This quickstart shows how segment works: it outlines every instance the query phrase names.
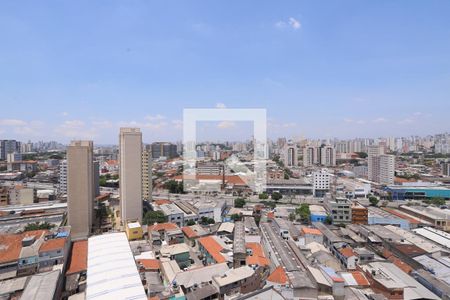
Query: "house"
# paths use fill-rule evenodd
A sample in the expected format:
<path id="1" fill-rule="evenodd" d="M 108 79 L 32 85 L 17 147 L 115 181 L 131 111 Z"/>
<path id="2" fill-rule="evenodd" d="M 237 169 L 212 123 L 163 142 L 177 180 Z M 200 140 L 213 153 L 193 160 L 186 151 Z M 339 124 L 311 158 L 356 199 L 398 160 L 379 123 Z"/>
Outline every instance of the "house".
<path id="1" fill-rule="evenodd" d="M 126 234 L 129 241 L 138 240 L 142 239 L 143 237 L 143 230 L 141 224 L 138 222 L 129 222 L 131 223 L 127 223 L 125 229 Z"/>
<path id="2" fill-rule="evenodd" d="M 321 231 L 315 228 L 306 227 L 302 227 L 300 231 L 300 236 L 302 236 L 304 238 L 305 242 L 306 245 L 313 242 L 316 242 L 320 244 L 323 244 L 323 235 Z"/>
<path id="3" fill-rule="evenodd" d="M 52 239 L 45 240 L 41 246 L 39 250 L 39 259 L 38 257 L 39 265 L 39 272 L 48 271 L 52 270 L 53 266 L 61 264 L 64 265 L 68 256 L 69 249 L 70 245 L 70 240 L 67 234 L 64 233 Z"/>
<path id="4" fill-rule="evenodd" d="M 180 268 L 185 268 L 189 266 L 190 265 L 190 261 L 189 248 L 186 244 L 182 243 L 178 244 L 168 245 L 163 245 L 160 250 L 161 260 L 175 260 L 178 264 Z"/>
<path id="5" fill-rule="evenodd" d="M 215 236 L 206 236 L 198 239 L 199 245 L 199 250 L 203 257 L 203 263 L 206 265 L 226 262 L 230 264 L 234 261 L 233 260 L 231 255 L 232 251 L 219 237 Z"/>

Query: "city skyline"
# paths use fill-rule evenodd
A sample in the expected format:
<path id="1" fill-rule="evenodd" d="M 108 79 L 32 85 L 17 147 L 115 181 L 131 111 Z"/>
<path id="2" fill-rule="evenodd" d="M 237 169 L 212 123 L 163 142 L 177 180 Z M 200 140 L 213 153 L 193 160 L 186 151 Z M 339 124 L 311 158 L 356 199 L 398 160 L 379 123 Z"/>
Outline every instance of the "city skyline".
<path id="1" fill-rule="evenodd" d="M 70 3 L 21 5 L 17 3 L 2 3 L 0 7 L 0 37 L 3 46 L 0 50 L 0 103 L 9 110 L 0 117 L 0 137 L 24 140 L 52 139 L 67 143 L 74 139 L 92 139 L 102 144 L 116 143 L 119 127 L 140 127 L 147 141 L 181 139 L 182 112 L 184 108 L 266 108 L 269 121 L 268 136 L 275 139 L 279 135 L 332 138 L 424 135 L 447 131 L 450 126 L 446 113 L 450 110 L 449 94 L 450 22 L 446 16 L 450 3 L 438 1 L 424 5 L 409 3 L 406 11 L 403 4 L 386 1 L 376 3 L 351 1 L 321 4 L 289 1 L 282 5 L 266 4 L 256 11 L 251 3 L 230 2 L 223 4 L 178 3 L 170 8 L 171 17 L 167 18 L 168 9 L 161 4 L 138 1 L 125 5 L 117 1 L 103 6 L 85 1 L 76 6 Z M 240 131 L 225 123 L 210 130 L 211 137 L 226 131 Z"/>

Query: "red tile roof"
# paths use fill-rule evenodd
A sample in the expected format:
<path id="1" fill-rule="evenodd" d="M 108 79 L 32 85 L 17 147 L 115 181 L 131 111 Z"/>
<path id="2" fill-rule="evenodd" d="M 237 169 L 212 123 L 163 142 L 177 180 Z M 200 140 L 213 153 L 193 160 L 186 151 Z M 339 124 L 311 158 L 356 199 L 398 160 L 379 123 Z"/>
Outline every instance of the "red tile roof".
<path id="1" fill-rule="evenodd" d="M 83 240 L 81 241 L 77 241 L 73 243 L 72 251 L 68 269 L 66 273 L 66 275 L 78 273 L 82 272 L 87 270 L 87 264 L 88 246 L 88 242 L 87 240 Z"/>
<path id="2" fill-rule="evenodd" d="M 160 268 L 159 260 L 155 259 L 139 259 L 138 262 L 147 270 L 159 270 Z"/>
<path id="3" fill-rule="evenodd" d="M 157 205 L 170 204 L 173 202 L 167 199 L 158 199 L 156 200 L 152 201 Z"/>
<path id="4" fill-rule="evenodd" d="M 178 227 L 176 224 L 172 223 L 158 223 L 153 225 L 152 225 L 148 227 L 148 232 L 155 231 L 164 231 L 174 229 L 178 229 Z"/>
<path id="5" fill-rule="evenodd" d="M 306 227 L 302 227 L 301 231 L 302 231 L 303 234 L 320 235 L 322 235 L 322 232 L 320 230 L 313 228 Z"/>
<path id="6" fill-rule="evenodd" d="M 212 236 L 206 236 L 208 237 L 203 237 L 198 240 L 199 242 L 212 257 L 218 263 L 226 262 L 226 260 L 222 254 L 220 252 L 224 249 L 223 248 Z"/>
<path id="7" fill-rule="evenodd" d="M 348 257 L 355 256 L 355 253 L 354 253 L 352 248 L 348 247 L 344 247 L 346 248 L 341 248 L 339 251 L 341 254 L 348 258 Z"/>
<path id="8" fill-rule="evenodd" d="M 262 248 L 261 244 L 253 242 L 249 243 L 246 243 L 246 248 L 252 250 L 252 255 L 246 257 L 246 263 L 247 265 L 251 265 L 268 266 L 270 262 L 269 261 L 265 256 Z"/>
<path id="9" fill-rule="evenodd" d="M 190 238 L 194 238 L 198 237 L 197 231 L 196 233 L 191 227 L 187 226 L 186 227 L 182 227 L 182 229 L 183 233 L 187 236 L 186 237 Z"/>
<path id="10" fill-rule="evenodd" d="M 56 239 L 51 239 L 44 242 L 41 246 L 39 250 L 39 252 L 45 252 L 52 251 L 60 249 L 63 249 L 67 240 L 66 238 L 54 238 Z"/>
<path id="11" fill-rule="evenodd" d="M 352 271 L 354 272 L 350 272 L 355 280 L 359 286 L 370 286 L 370 284 L 369 282 L 362 272 L 356 271 Z"/>
<path id="12" fill-rule="evenodd" d="M 18 260 L 22 247 L 22 240 L 26 237 L 36 236 L 36 239 L 40 237 L 48 231 L 46 230 L 37 230 L 35 231 L 29 231 L 24 233 L 18 234 L 12 234 L 0 235 L 0 263 L 12 262 Z"/>
<path id="13" fill-rule="evenodd" d="M 283 267 L 279 266 L 271 273 L 267 279 L 267 281 L 276 283 L 281 284 L 286 284 L 288 283 L 288 279 L 287 275 L 284 270 Z"/>

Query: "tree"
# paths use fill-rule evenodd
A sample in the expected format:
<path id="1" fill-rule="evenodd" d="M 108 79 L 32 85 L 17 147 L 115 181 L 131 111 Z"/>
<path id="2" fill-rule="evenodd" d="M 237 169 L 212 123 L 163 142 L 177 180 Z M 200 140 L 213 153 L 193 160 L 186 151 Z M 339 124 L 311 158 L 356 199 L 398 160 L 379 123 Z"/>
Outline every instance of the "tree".
<path id="1" fill-rule="evenodd" d="M 184 189 L 183 182 L 178 182 L 174 180 L 169 180 L 164 184 L 164 188 L 169 190 L 170 193 L 179 194 L 180 194 L 184 193 Z"/>
<path id="2" fill-rule="evenodd" d="M 264 200 L 269 198 L 268 194 L 265 192 L 259 194 L 259 198 L 260 200 Z"/>
<path id="3" fill-rule="evenodd" d="M 445 199 L 439 197 L 435 197 L 433 198 L 424 200 L 424 203 L 431 205 L 440 206 L 445 205 L 446 203 Z"/>
<path id="4" fill-rule="evenodd" d="M 234 207 L 237 208 L 243 208 L 245 206 L 246 202 L 244 198 L 236 198 L 234 202 Z"/>
<path id="5" fill-rule="evenodd" d="M 241 219 L 241 215 L 239 214 L 232 214 L 230 217 L 230 219 L 234 221 L 234 222 L 242 220 Z"/>
<path id="6" fill-rule="evenodd" d="M 260 203 L 264 204 L 267 208 L 268 207 L 273 210 L 276 206 L 276 203 L 273 201 L 261 201 Z"/>
<path id="7" fill-rule="evenodd" d="M 283 198 L 281 197 L 283 197 L 281 193 L 277 192 L 273 192 L 275 193 L 272 193 L 271 197 L 274 201 L 278 201 L 279 200 Z"/>
<path id="8" fill-rule="evenodd" d="M 309 222 L 310 218 L 310 213 L 309 204 L 302 203 L 298 208 L 296 208 L 295 212 L 300 218 L 302 222 Z"/>
<path id="9" fill-rule="evenodd" d="M 360 158 L 364 158 L 363 159 L 368 157 L 368 154 L 365 152 L 356 152 L 356 153 Z"/>
<path id="10" fill-rule="evenodd" d="M 329 225 L 332 224 L 332 219 L 328 214 L 327 217 L 325 219 L 324 223 Z"/>
<path id="11" fill-rule="evenodd" d="M 377 197 L 373 196 L 369 196 L 369 201 L 371 204 L 369 205 L 373 206 L 377 206 L 377 205 L 379 201 Z"/>
<path id="12" fill-rule="evenodd" d="M 37 222 L 35 223 L 29 223 L 25 226 L 24 231 L 42 230 L 47 230 L 51 229 L 55 227 L 55 225 L 47 222 L 41 222 L 43 223 Z"/>
<path id="13" fill-rule="evenodd" d="M 187 226 L 190 226 L 195 225 L 195 221 L 194 220 L 190 220 L 187 222 Z"/>
<path id="14" fill-rule="evenodd" d="M 207 224 L 211 224 L 209 225 L 214 224 L 215 224 L 215 220 L 212 218 L 208 218 L 207 220 Z"/>
<path id="15" fill-rule="evenodd" d="M 152 225 L 155 223 L 163 223 L 167 222 L 167 219 L 163 212 L 159 211 L 149 211 L 144 215 L 143 222 L 143 223 L 148 225 Z"/>

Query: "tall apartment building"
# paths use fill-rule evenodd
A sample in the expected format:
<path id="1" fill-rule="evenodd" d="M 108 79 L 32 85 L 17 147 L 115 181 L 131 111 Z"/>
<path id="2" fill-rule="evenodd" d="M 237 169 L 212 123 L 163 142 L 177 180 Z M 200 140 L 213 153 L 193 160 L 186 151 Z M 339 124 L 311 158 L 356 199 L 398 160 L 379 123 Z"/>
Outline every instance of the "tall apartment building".
<path id="1" fill-rule="evenodd" d="M 142 134 L 139 128 L 120 128 L 119 141 L 119 162 L 120 166 L 119 177 L 119 183 L 121 210 L 121 220 L 124 225 L 129 221 L 137 221 L 142 222 L 142 190 L 142 138 Z"/>
<path id="2" fill-rule="evenodd" d="M 152 200 L 152 160 L 150 151 L 144 150 L 142 153 L 142 196 L 143 200 L 150 201 Z"/>
<path id="3" fill-rule="evenodd" d="M 294 166 L 298 166 L 298 156 L 297 147 L 296 145 L 292 143 L 289 143 L 284 146 L 282 154 L 282 160 L 285 166 L 291 167 Z"/>
<path id="4" fill-rule="evenodd" d="M 165 142 L 155 142 L 150 145 L 151 152 L 152 156 L 153 159 L 157 159 L 161 157 L 165 157 L 169 159 L 173 158 L 178 156 L 177 149 L 177 145 L 171 143 Z"/>
<path id="5" fill-rule="evenodd" d="M 330 166 L 336 166 L 336 152 L 335 148 L 331 145 L 326 145 L 316 146 L 306 145 L 303 150 L 303 166 L 307 167 L 315 165 Z"/>
<path id="6" fill-rule="evenodd" d="M 391 155 L 384 154 L 384 147 L 376 146 L 368 146 L 368 179 L 377 183 L 385 185 L 390 185 L 394 184 L 395 162 L 395 156 Z"/>
<path id="7" fill-rule="evenodd" d="M 100 188 L 99 184 L 100 178 L 100 163 L 99 161 L 95 161 L 93 162 L 94 170 L 94 196 L 96 197 L 100 195 Z"/>
<path id="8" fill-rule="evenodd" d="M 21 143 L 15 140 L 0 140 L 0 160 L 5 160 L 7 159 L 7 155 L 11 153 L 21 153 Z"/>
<path id="9" fill-rule="evenodd" d="M 73 141 L 67 148 L 67 191 L 68 213 L 68 223 L 71 227 L 71 231 L 72 239 L 85 239 L 90 235 L 92 226 L 93 214 L 93 206 L 95 190 L 94 185 L 93 145 L 93 141 Z"/>
<path id="10" fill-rule="evenodd" d="M 58 194 L 61 195 L 67 195 L 67 160 L 64 160 L 60 162 L 59 169 L 59 177 Z"/>

